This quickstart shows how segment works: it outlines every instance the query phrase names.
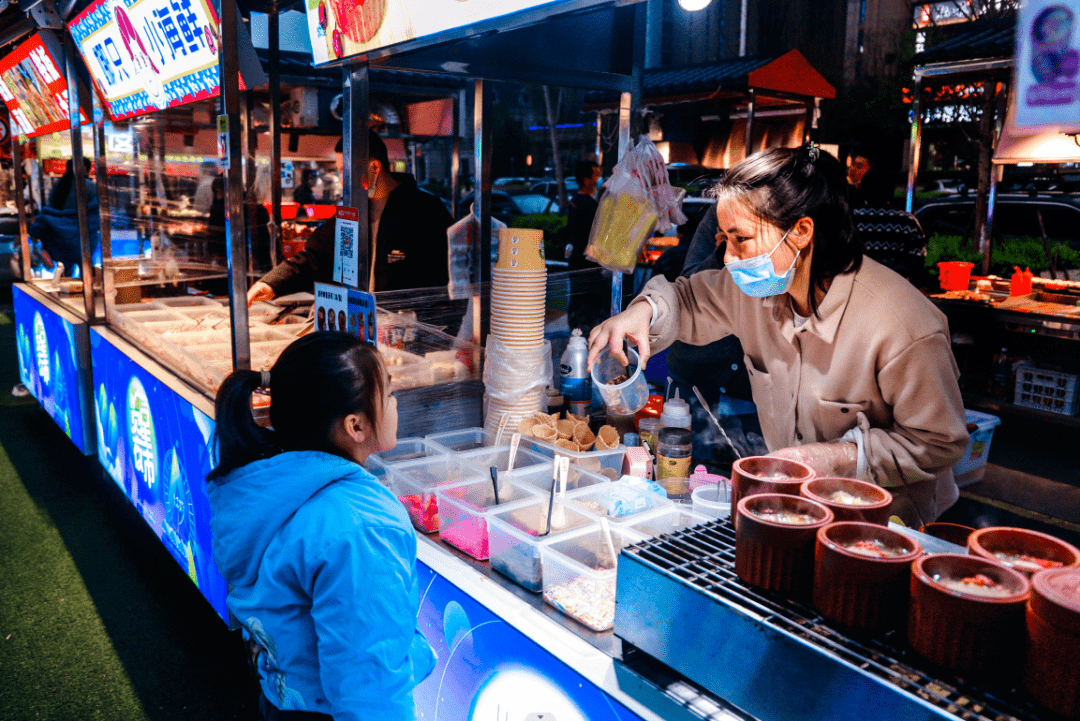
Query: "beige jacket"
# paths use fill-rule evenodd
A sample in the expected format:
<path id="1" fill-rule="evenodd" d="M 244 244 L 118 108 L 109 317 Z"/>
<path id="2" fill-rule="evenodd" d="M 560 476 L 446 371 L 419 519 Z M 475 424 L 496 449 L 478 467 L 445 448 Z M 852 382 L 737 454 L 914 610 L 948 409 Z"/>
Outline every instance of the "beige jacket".
<path id="1" fill-rule="evenodd" d="M 704 271 L 671 284 L 662 277 L 653 278 L 642 291 L 656 302 L 659 312 L 650 337 L 654 353 L 677 340 L 701 346 L 733 333 L 740 339 L 766 445 L 771 451 L 800 444 L 837 440 L 853 427 L 861 427 L 869 480 L 893 489 L 896 510 L 910 523 L 916 523 L 912 500 L 927 524 L 955 502 L 959 494 L 950 469 L 967 448 L 968 436 L 946 317 L 904 278 L 871 259 L 865 257 L 859 270 L 836 276 L 821 304 L 818 315 L 797 328 L 787 295 L 758 299 L 742 294 L 727 270 Z M 901 490 L 901 473 L 910 487 Z"/>

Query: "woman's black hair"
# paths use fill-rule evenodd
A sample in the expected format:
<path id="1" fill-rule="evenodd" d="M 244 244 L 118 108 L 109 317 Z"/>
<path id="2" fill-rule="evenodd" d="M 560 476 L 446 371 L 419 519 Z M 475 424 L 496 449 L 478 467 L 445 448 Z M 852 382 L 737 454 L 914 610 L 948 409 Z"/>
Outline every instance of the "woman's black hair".
<path id="1" fill-rule="evenodd" d="M 813 251 L 810 270 L 810 309 L 817 316 L 818 303 L 817 290 L 826 291 L 830 280 L 840 274 L 860 267 L 863 254 L 862 244 L 857 235 L 849 205 L 846 171 L 836 158 L 814 146 L 804 146 L 799 148 L 778 148 L 757 153 L 735 164 L 714 187 L 712 193 L 719 203 L 735 200 L 745 203 L 759 218 L 787 231 L 802 217 L 810 217 L 814 223 Z"/>
<path id="2" fill-rule="evenodd" d="M 315 332 L 294 342 L 284 350 L 270 371 L 271 406 L 270 411 L 271 429 L 260 427 L 252 416 L 251 395 L 263 382 L 259 371 L 237 370 L 228 376 L 219 388 L 215 403 L 218 464 L 207 476 L 207 481 L 214 481 L 249 463 L 271 457 L 283 451 L 316 450 L 342 455 L 330 442 L 331 427 L 338 420 L 354 413 L 365 415 L 373 427 L 378 425 L 387 383 L 383 361 L 374 346 L 344 332 Z"/>

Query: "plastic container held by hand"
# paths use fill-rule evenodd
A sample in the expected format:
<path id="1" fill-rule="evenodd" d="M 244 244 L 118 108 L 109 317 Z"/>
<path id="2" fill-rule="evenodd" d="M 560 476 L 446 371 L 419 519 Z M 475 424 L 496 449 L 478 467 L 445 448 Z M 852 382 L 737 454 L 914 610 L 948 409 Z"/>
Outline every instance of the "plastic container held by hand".
<path id="1" fill-rule="evenodd" d="M 605 346 L 594 363 L 591 373 L 592 380 L 604 401 L 609 414 L 624 416 L 632 416 L 646 404 L 649 393 L 648 384 L 644 376 L 638 354 L 634 349 L 630 348 L 627 353 L 629 365 L 624 366 Z"/>
<path id="2" fill-rule="evenodd" d="M 589 416 L 592 394 L 592 381 L 587 369 L 588 345 L 580 329 L 574 329 L 568 345 L 560 360 L 560 366 L 562 398 L 568 411 L 579 416 Z"/>

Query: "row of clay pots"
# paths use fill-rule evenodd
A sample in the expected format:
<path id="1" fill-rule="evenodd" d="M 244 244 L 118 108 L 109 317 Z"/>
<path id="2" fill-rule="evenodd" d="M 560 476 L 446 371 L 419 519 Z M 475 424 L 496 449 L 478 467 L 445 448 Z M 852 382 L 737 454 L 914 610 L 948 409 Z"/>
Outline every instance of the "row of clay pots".
<path id="1" fill-rule="evenodd" d="M 925 555 L 918 541 L 879 524 L 855 521 L 835 522 L 834 509 L 810 498 L 778 493 L 757 493 L 742 498 L 737 505 L 735 571 L 743 581 L 762 588 L 795 597 L 811 597 L 816 608 L 829 620 L 864 632 L 898 627 L 907 622 L 907 639 L 915 651 L 929 660 L 962 676 L 1016 680 L 1028 648 L 1023 669 L 1024 685 L 1038 702 L 1070 718 L 1080 718 L 1080 550 L 1045 534 L 1009 528 L 985 528 L 969 537 L 969 555 L 949 554 Z M 1006 566 L 995 556 L 996 552 L 1023 553 L 1064 564 L 1062 568 L 1039 571 L 1032 583 L 1024 573 Z M 1000 591 L 1000 596 L 977 596 L 948 587 L 943 581 L 980 576 Z M 882 558 L 864 555 L 850 548 L 858 542 L 878 543 L 896 554 Z M 777 520 L 778 514 L 802 514 L 807 522 L 795 525 Z"/>

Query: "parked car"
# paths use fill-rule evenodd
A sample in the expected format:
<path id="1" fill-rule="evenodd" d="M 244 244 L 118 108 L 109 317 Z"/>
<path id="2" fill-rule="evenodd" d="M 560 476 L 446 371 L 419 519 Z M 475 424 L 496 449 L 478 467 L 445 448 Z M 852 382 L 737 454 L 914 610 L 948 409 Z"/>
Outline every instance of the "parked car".
<path id="1" fill-rule="evenodd" d="M 556 181 L 547 180 L 535 184 L 529 189 L 529 193 L 543 195 L 552 198 L 556 197 L 557 193 L 557 185 Z M 564 181 L 566 192 L 568 196 L 577 192 L 579 186 L 574 178 L 565 178 Z"/>
<path id="2" fill-rule="evenodd" d="M 1080 249 L 1080 195 L 1061 195 L 1055 196 L 1006 193 L 998 195 L 995 203 L 993 233 L 995 237 L 1004 238 L 1024 236 L 1040 238 L 1044 235 L 1052 242 L 1063 242 L 1076 249 Z M 974 230 L 974 194 L 955 194 L 934 198 L 923 203 L 914 213 L 928 237 L 936 234 L 970 236 Z"/>
<path id="3" fill-rule="evenodd" d="M 491 216 L 505 223 L 509 223 L 511 218 L 515 216 L 558 212 L 558 206 L 555 199 L 540 195 L 534 194 L 512 195 L 504 191 L 492 190 L 491 195 Z M 459 217 L 463 217 L 468 214 L 471 206 L 474 201 L 474 197 L 470 196 L 462 199 L 459 205 Z"/>
<path id="4" fill-rule="evenodd" d="M 685 188 L 688 195 L 700 195 L 722 177 L 724 172 L 722 169 L 714 169 L 699 165 L 680 163 L 671 163 L 667 166 L 669 181 L 673 186 Z"/>
<path id="5" fill-rule="evenodd" d="M 966 191 L 967 187 L 965 183 L 958 179 L 951 179 L 947 178 L 930 181 L 923 186 L 923 191 L 928 193 L 949 194 L 958 194 Z"/>

